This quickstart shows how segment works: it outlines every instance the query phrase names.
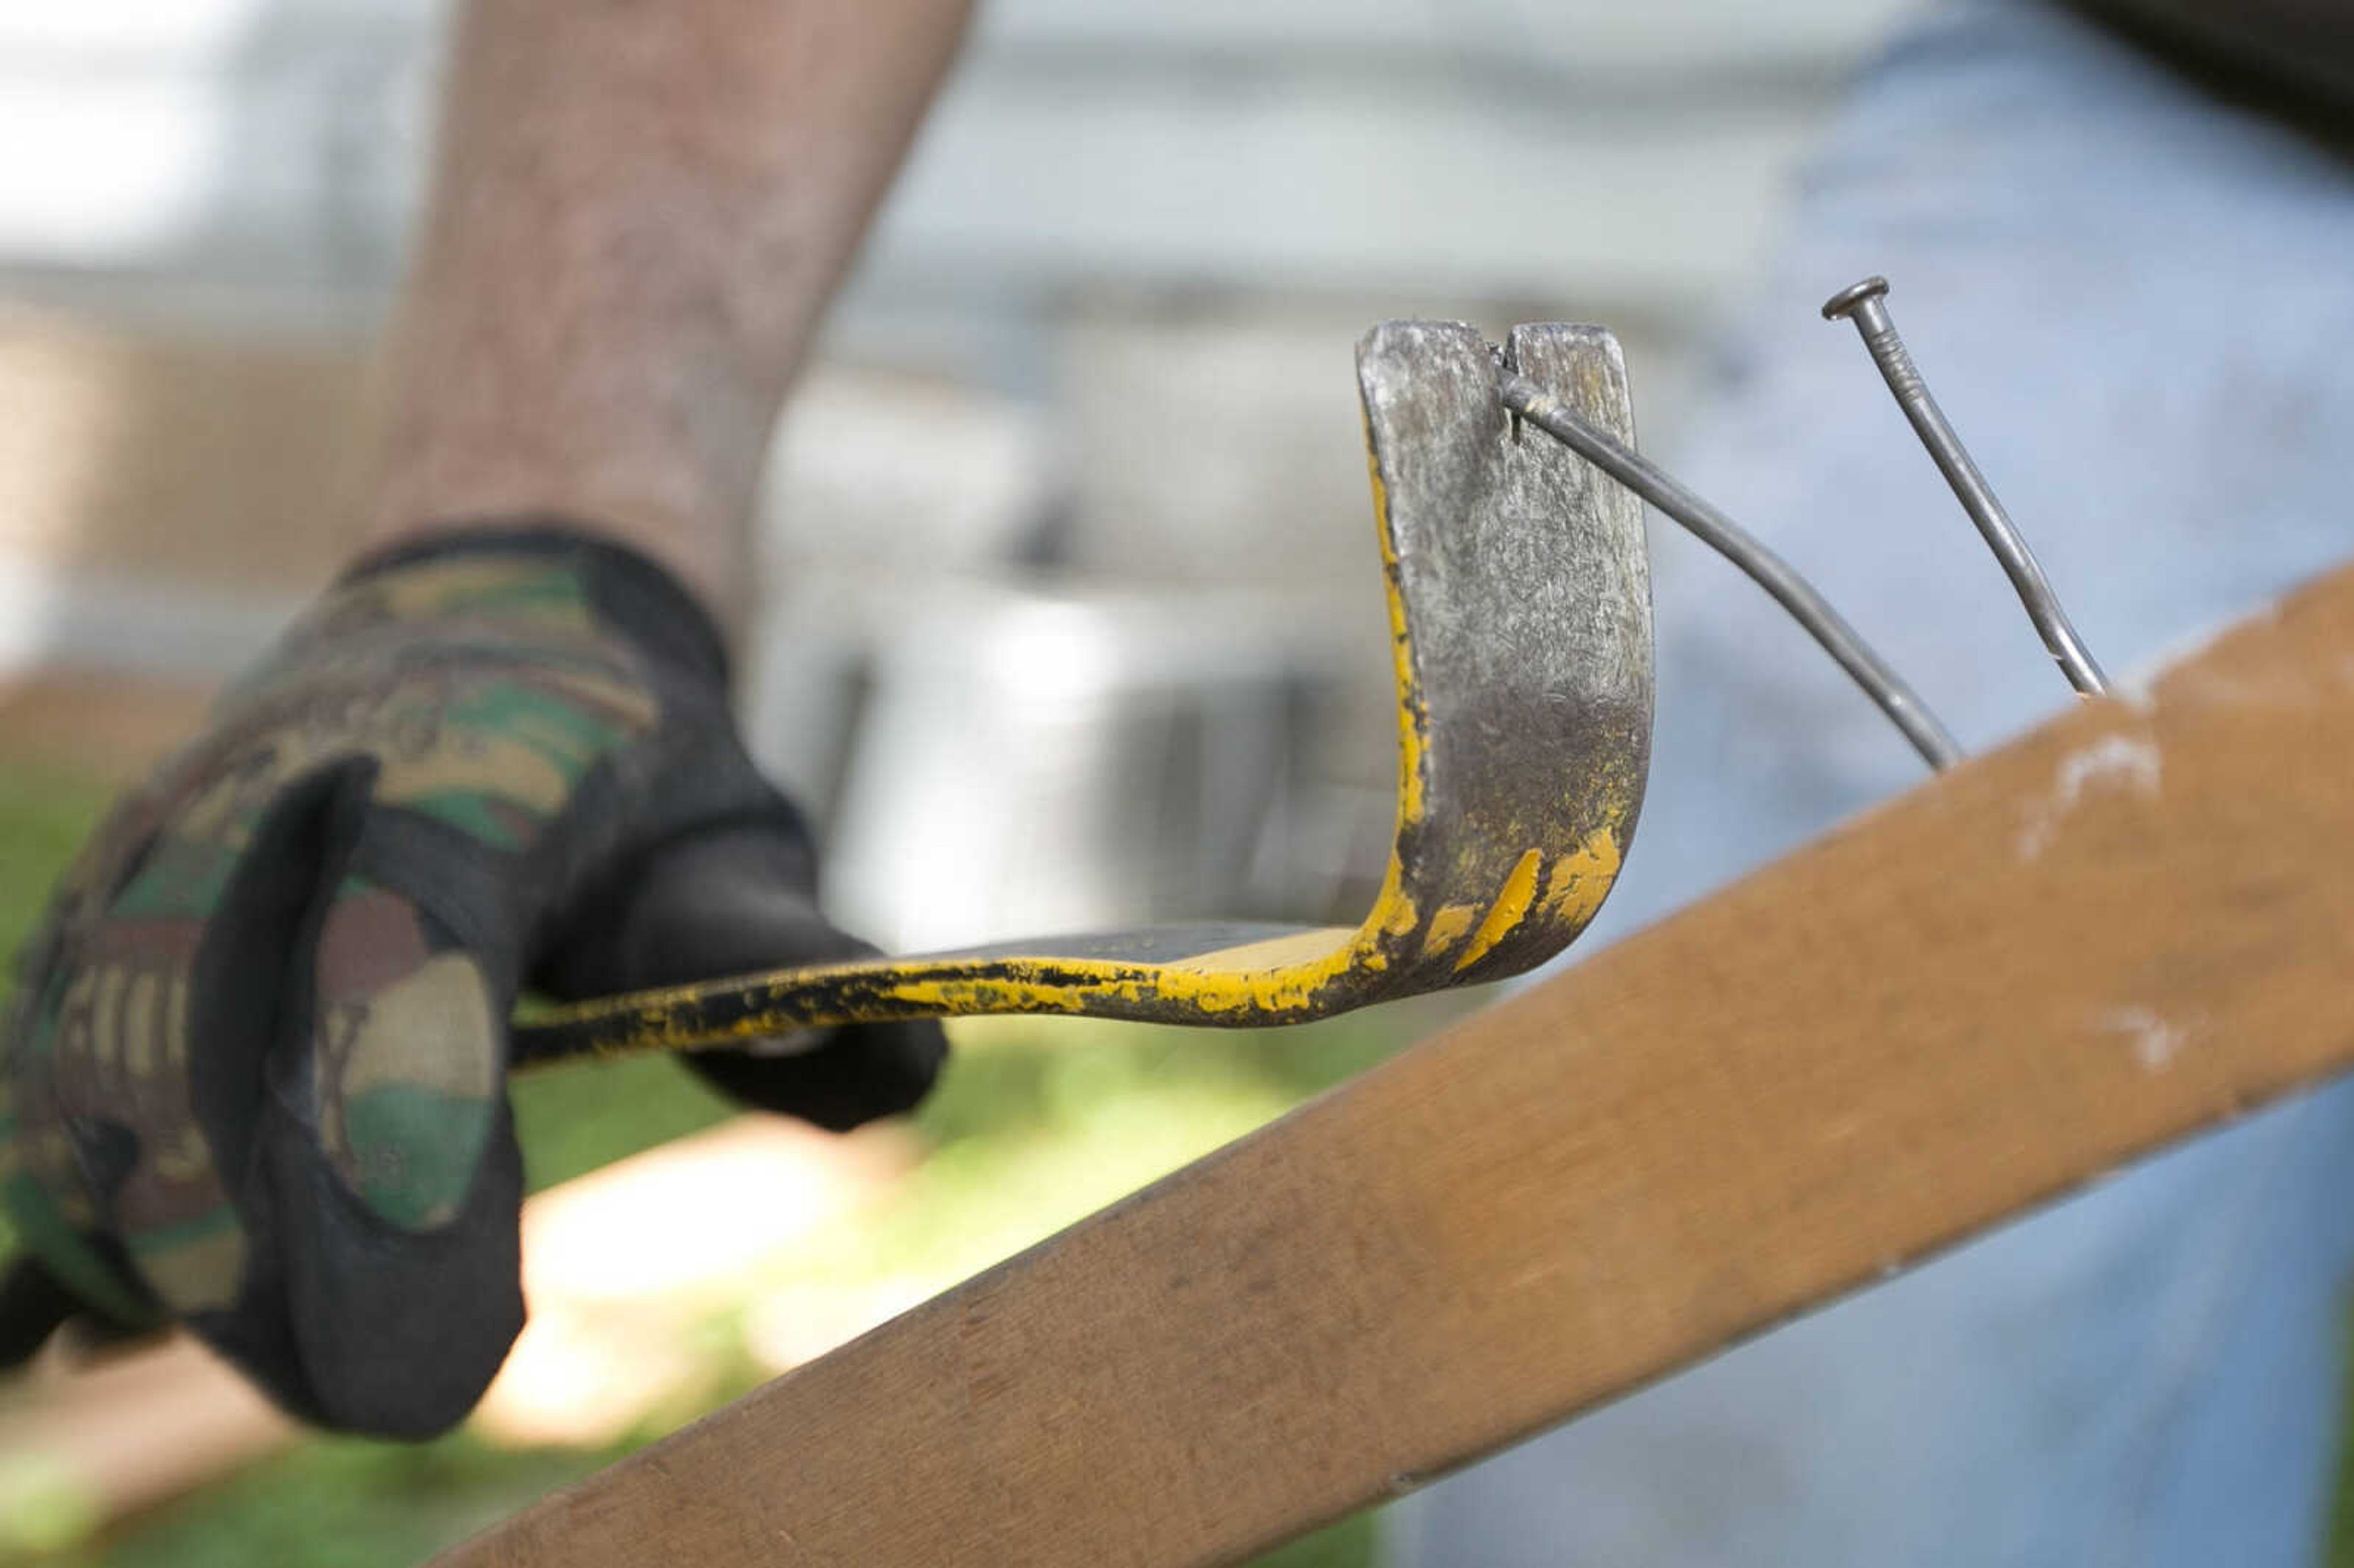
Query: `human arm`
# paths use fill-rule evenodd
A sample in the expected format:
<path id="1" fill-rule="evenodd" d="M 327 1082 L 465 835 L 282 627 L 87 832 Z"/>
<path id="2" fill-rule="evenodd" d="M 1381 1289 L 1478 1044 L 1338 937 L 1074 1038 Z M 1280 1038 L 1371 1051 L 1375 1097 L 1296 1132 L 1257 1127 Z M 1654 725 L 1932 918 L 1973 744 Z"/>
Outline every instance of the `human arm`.
<path id="1" fill-rule="evenodd" d="M 369 539 L 383 544 L 495 516 L 546 513 L 588 522 L 655 557 L 728 620 L 739 612 L 754 485 L 779 406 L 827 303 L 960 39 L 969 0 L 690 0 L 582 5 L 577 0 L 473 0 L 454 35 L 435 193 L 390 339 L 393 378 L 380 466 L 366 509 Z"/>

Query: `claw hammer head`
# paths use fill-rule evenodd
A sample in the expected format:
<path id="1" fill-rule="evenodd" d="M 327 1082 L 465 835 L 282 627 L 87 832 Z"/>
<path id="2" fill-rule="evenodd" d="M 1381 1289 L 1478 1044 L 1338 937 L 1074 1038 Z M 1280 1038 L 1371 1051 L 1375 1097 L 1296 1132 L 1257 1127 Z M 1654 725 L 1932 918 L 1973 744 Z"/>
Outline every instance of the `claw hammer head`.
<path id="1" fill-rule="evenodd" d="M 1638 818 L 1648 769 L 1653 697 L 1653 641 L 1648 556 L 1639 501 L 1538 432 L 1523 432 L 1497 397 L 1498 360 L 1548 387 L 1630 445 L 1633 434 L 1624 366 L 1616 340 L 1601 328 L 1556 324 L 1517 327 L 1499 350 L 1464 324 L 1386 323 L 1360 343 L 1358 361 L 1379 527 L 1387 569 L 1400 701 L 1399 822 L 1388 886 L 1367 928 L 1394 933 L 1368 952 L 1390 984 L 1415 991 L 1520 972 L 1554 955 L 1585 927 L 1613 884 Z"/>

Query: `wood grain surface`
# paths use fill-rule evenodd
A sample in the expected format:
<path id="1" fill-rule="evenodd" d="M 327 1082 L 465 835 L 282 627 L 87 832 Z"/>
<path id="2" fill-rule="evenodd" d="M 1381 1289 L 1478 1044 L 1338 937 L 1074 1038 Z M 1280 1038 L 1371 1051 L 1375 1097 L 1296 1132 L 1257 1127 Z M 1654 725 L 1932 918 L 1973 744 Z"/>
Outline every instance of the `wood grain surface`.
<path id="1" fill-rule="evenodd" d="M 2140 1153 L 2354 1063 L 2354 572 L 2341 573 L 2214 642 L 2130 699 L 2092 704 L 1855 821 L 1742 884 L 1464 1024 L 447 1555 L 449 1565 L 1130 1565 L 1151 1568 L 1231 1562 L 1571 1415 L 2112 1170 Z"/>

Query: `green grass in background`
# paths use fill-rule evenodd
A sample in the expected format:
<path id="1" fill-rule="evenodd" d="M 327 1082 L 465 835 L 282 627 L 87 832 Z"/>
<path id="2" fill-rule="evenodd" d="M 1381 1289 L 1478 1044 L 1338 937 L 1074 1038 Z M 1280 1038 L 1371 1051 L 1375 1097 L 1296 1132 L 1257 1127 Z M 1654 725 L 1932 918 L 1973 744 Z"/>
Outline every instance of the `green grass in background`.
<path id="1" fill-rule="evenodd" d="M 2354 1568 L 2354 1310 L 2349 1310 L 2348 1320 L 2344 1409 L 2348 1414 L 2341 1422 L 2338 1474 L 2335 1508 L 2327 1556 L 2330 1568 Z"/>
<path id="2" fill-rule="evenodd" d="M 49 887 L 101 816 L 104 795 L 86 782 L 69 776 L 0 765 L 0 954 L 13 955 L 40 914 Z M 13 967 L 0 962 L 0 996 L 4 996 L 13 974 Z"/>

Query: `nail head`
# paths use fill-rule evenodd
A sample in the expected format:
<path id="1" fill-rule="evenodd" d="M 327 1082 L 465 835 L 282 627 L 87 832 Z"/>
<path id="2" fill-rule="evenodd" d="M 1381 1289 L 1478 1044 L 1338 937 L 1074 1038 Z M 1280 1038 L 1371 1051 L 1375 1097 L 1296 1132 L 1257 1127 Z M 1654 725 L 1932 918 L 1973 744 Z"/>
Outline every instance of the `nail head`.
<path id="1" fill-rule="evenodd" d="M 1889 291 L 1889 283 L 1884 277 L 1874 275 L 1850 286 L 1835 294 L 1821 306 L 1821 315 L 1828 321 L 1840 319 L 1848 315 L 1867 300 L 1883 296 Z"/>

